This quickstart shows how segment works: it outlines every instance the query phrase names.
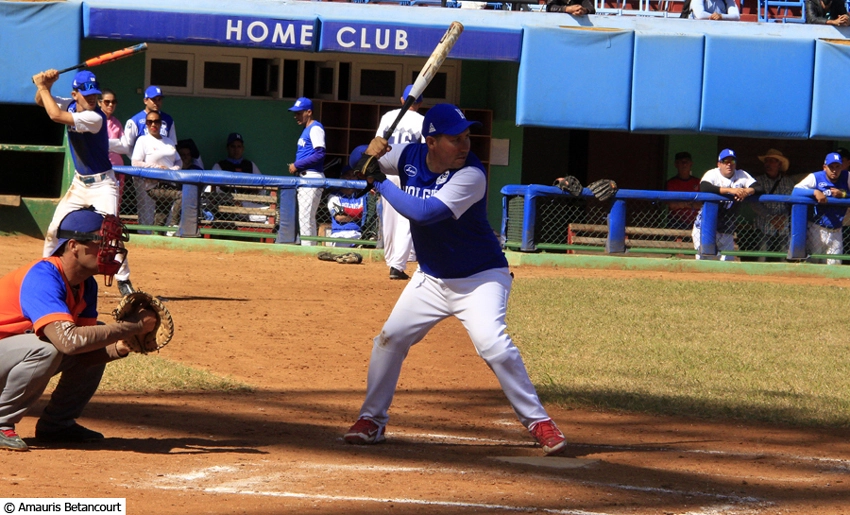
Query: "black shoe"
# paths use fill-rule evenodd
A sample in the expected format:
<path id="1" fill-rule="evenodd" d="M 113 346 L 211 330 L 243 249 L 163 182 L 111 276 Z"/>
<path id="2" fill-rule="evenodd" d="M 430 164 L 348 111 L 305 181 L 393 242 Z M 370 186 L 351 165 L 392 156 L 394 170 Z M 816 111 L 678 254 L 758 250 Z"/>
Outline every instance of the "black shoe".
<path id="1" fill-rule="evenodd" d="M 395 280 L 408 280 L 409 276 L 402 270 L 392 267 L 391 266 L 389 275 L 390 279 Z"/>
<path id="2" fill-rule="evenodd" d="M 51 431 L 40 430 L 36 425 L 35 438 L 42 443 L 83 443 L 104 440 L 104 435 L 100 433 L 86 428 L 76 423 L 69 427 Z"/>
<path id="3" fill-rule="evenodd" d="M 132 284 L 129 279 L 125 281 L 119 280 L 117 282 L 117 286 L 119 293 L 123 296 L 127 295 L 134 292 L 135 290 Z"/>

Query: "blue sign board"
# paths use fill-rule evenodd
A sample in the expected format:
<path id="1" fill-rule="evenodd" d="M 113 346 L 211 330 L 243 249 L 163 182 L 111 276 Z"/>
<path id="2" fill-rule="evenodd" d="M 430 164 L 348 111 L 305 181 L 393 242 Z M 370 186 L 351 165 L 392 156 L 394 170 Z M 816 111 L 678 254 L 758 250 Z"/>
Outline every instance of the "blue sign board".
<path id="1" fill-rule="evenodd" d="M 314 18 L 302 20 L 262 18 L 232 15 L 113 9 L 103 9 L 85 5 L 84 16 L 84 32 L 86 38 L 102 38 L 158 42 L 232 46 L 311 51 L 317 38 L 317 23 Z"/>
<path id="2" fill-rule="evenodd" d="M 319 43 L 319 51 L 392 55 L 401 56 L 429 56 L 446 31 L 447 27 L 422 26 L 382 23 L 371 23 L 323 21 Z M 489 30 L 465 29 L 448 56 L 453 58 L 504 61 L 519 61 L 522 47 L 522 29 L 493 29 Z"/>

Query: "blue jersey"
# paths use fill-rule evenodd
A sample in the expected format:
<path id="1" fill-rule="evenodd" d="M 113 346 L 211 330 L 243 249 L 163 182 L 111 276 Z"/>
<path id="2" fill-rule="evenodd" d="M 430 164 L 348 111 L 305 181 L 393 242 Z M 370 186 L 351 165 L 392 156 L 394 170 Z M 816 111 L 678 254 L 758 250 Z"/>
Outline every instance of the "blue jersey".
<path id="1" fill-rule="evenodd" d="M 160 133 L 162 137 L 167 137 L 173 139 L 173 130 L 174 122 L 171 116 L 164 112 L 159 112 L 162 122 Z M 148 113 L 144 109 L 131 118 L 132 122 L 137 126 L 137 136 L 148 134 L 146 119 Z M 132 148 L 128 150 L 132 151 Z"/>
<path id="2" fill-rule="evenodd" d="M 324 136 L 324 126 L 318 121 L 314 121 L 304 128 L 298 140 L 295 161 L 295 166 L 300 170 L 312 170 L 323 174 L 324 159 L 316 159 L 317 149 L 324 148 L 325 143 Z M 314 142 L 310 132 L 315 130 L 322 131 L 313 133 L 319 139 L 318 144 L 314 147 Z"/>
<path id="3" fill-rule="evenodd" d="M 94 111 L 103 119 L 99 132 L 78 132 L 74 126 L 68 126 L 68 136 L 69 144 L 76 171 L 81 175 L 90 175 L 99 174 L 111 170 L 113 165 L 109 159 L 109 142 L 107 126 L 107 116 L 98 107 Z M 72 102 L 67 106 L 67 111 L 75 114 L 77 102 Z"/>
<path id="4" fill-rule="evenodd" d="M 843 206 L 823 206 L 819 204 L 815 206 L 813 213 L 813 221 L 820 226 L 830 229 L 838 229 L 842 228 L 843 221 L 847 208 Z M 812 173 L 815 179 L 815 189 L 819 190 L 823 192 L 835 188 L 847 193 L 848 175 L 848 171 L 842 171 L 835 182 L 830 181 L 824 170 Z"/>
<path id="5" fill-rule="evenodd" d="M 481 197 L 457 218 L 453 217 L 427 225 L 411 224 L 411 233 L 419 265 L 424 272 L 432 276 L 443 279 L 468 277 L 489 269 L 507 267 L 508 263 L 497 238 L 489 224 L 486 214 L 486 197 Z M 463 167 L 440 174 L 431 173 L 426 163 L 427 145 L 422 143 L 408 145 L 402 150 L 397 164 L 402 190 L 408 194 L 420 198 L 428 198 L 447 185 L 458 171 L 471 169 L 486 181 L 486 174 L 480 160 L 470 152 Z"/>
<path id="6" fill-rule="evenodd" d="M 331 226 L 332 232 L 347 231 L 355 231 L 362 232 L 362 226 L 365 221 L 367 212 L 367 196 L 365 195 L 358 198 L 352 198 L 344 196 L 332 196 L 328 199 L 332 217 Z M 337 221 L 334 215 L 337 214 L 334 210 L 341 210 L 345 215 L 350 216 L 352 220 L 346 223 L 341 223 Z"/>
<path id="7" fill-rule="evenodd" d="M 98 286 L 93 276 L 84 281 L 76 292 L 70 286 L 64 276 L 60 259 L 56 256 L 40 260 L 20 268 L 0 278 L 0 339 L 19 334 L 34 333 L 41 335 L 44 327 L 52 322 L 63 321 L 72 322 L 79 326 L 95 325 L 97 321 L 97 300 Z"/>

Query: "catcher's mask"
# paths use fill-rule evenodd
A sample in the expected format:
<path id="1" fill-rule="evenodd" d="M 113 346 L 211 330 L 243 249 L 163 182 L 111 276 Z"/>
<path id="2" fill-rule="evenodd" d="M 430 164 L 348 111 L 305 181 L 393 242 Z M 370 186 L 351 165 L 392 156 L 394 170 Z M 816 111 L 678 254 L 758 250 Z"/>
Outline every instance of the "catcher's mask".
<path id="1" fill-rule="evenodd" d="M 61 222 L 57 235 L 59 239 L 57 250 L 70 239 L 78 241 L 94 241 L 100 243 L 98 253 L 98 273 L 105 276 L 105 286 L 111 286 L 114 274 L 118 271 L 127 253 L 123 243 L 129 240 L 129 236 L 119 218 L 113 215 L 104 215 L 96 212 L 92 209 L 84 209 L 69 213 Z"/>

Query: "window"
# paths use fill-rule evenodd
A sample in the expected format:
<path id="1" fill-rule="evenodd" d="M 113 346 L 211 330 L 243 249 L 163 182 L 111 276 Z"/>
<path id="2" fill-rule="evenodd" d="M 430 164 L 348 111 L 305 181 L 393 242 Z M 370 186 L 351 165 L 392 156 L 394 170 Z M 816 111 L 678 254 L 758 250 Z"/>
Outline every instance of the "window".
<path id="1" fill-rule="evenodd" d="M 219 94 L 231 94 L 245 95 L 246 91 L 247 63 L 247 57 L 239 57 L 211 56 L 207 58 L 199 59 L 199 70 L 195 70 L 200 78 L 200 88 L 196 83 L 196 93 Z"/>
<path id="2" fill-rule="evenodd" d="M 177 93 L 192 94 L 194 87 L 194 55 L 186 53 L 168 53 L 148 54 L 146 80 L 145 84 L 159 86 L 167 93 Z"/>
<path id="3" fill-rule="evenodd" d="M 403 65 L 399 64 L 353 63 L 352 100 L 357 101 L 387 102 L 395 103 L 395 99 L 400 97 L 404 86 L 401 82 Z"/>
<path id="4" fill-rule="evenodd" d="M 321 54 L 321 60 L 316 60 L 319 55 L 302 52 L 247 48 L 227 48 L 153 43 L 149 45 L 146 55 L 145 85 L 154 84 L 162 87 L 165 94 L 201 96 L 291 100 L 303 96 L 318 100 L 347 101 L 395 105 L 405 86 L 413 82 L 427 59 L 421 58 L 334 53 Z M 458 103 L 461 61 L 450 60 L 444 63 L 424 94 L 426 107 L 441 102 Z"/>

